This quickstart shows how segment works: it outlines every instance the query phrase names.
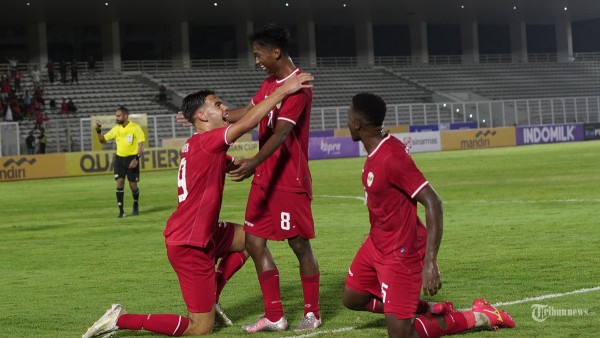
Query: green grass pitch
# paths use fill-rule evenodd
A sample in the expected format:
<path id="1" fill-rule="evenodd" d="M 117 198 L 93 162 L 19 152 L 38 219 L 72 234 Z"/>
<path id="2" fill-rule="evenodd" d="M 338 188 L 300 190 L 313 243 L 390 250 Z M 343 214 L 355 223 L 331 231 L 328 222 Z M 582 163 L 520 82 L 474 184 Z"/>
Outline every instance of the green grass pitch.
<path id="1" fill-rule="evenodd" d="M 445 286 L 432 300 L 452 300 L 459 309 L 469 307 L 474 298 L 482 296 L 493 302 L 519 302 L 499 307 L 512 314 L 518 326 L 514 330 L 469 333 L 468 337 L 597 337 L 600 330 L 600 290 L 564 295 L 572 291 L 600 286 L 600 142 L 589 142 L 479 150 L 414 154 L 414 159 L 444 202 L 444 236 L 438 258 Z M 176 206 L 176 171 L 141 174 L 141 216 L 117 219 L 113 178 L 107 176 L 0 183 L 0 337 L 78 337 L 113 303 L 122 303 L 129 313 L 186 313 L 175 275 L 167 261 L 162 233 L 166 220 Z M 318 236 L 312 241 L 321 269 L 321 304 L 324 323 L 318 337 L 381 337 L 386 335 L 383 316 L 349 311 L 342 307 L 340 298 L 347 269 L 357 249 L 369 229 L 367 210 L 360 199 L 363 193 L 359 175 L 365 158 L 311 161 L 314 186 L 313 212 Z M 250 260 L 225 288 L 220 302 L 236 326 L 216 329 L 215 337 L 245 337 L 239 327 L 262 315 L 262 302 L 253 264 Z M 302 314 L 302 295 L 296 258 L 285 242 L 271 242 L 270 246 L 280 270 L 283 302 L 291 327 L 297 325 Z M 242 223 L 249 183 L 227 182 L 221 219 Z M 532 304 L 552 306 L 556 309 L 584 309 L 588 315 L 547 317 L 543 322 L 533 321 Z M 155 337 L 149 333 L 122 331 L 117 336 Z M 256 334 L 255 337 L 296 336 L 289 332 Z M 561 297 L 529 301 L 525 298 L 554 294 Z M 126 211 L 131 211 L 131 193 L 126 189 Z"/>

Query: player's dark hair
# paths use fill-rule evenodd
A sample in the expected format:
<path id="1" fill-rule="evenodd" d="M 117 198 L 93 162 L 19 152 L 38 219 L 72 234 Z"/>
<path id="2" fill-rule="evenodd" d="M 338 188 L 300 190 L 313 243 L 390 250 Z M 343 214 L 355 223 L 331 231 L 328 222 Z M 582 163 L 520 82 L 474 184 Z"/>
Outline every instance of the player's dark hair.
<path id="1" fill-rule="evenodd" d="M 129 112 L 127 108 L 123 106 L 119 106 L 117 109 L 117 111 L 121 111 L 123 114 L 128 115 L 129 115 Z"/>
<path id="2" fill-rule="evenodd" d="M 285 27 L 272 23 L 270 23 L 260 28 L 255 32 L 249 36 L 250 43 L 255 43 L 264 48 L 270 47 L 271 48 L 279 48 L 282 53 L 288 53 L 289 47 L 289 31 Z"/>
<path id="3" fill-rule="evenodd" d="M 183 113 L 186 120 L 191 123 L 194 123 L 194 115 L 198 108 L 203 107 L 206 97 L 211 95 L 215 95 L 214 91 L 210 90 L 201 90 L 184 98 L 181 109 Z"/>
<path id="4" fill-rule="evenodd" d="M 355 112 L 369 125 L 378 127 L 383 125 L 386 113 L 386 105 L 384 100 L 379 96 L 375 94 L 369 93 L 360 93 L 355 95 L 352 99 L 353 111 Z"/>

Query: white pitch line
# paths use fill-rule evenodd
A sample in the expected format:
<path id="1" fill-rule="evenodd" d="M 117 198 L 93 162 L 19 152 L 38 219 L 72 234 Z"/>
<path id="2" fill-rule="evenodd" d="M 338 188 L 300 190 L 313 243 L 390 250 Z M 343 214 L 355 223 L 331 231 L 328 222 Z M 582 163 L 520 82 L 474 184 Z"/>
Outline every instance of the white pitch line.
<path id="1" fill-rule="evenodd" d="M 459 203 L 463 204 L 465 203 L 488 204 L 525 204 L 548 203 L 599 203 L 600 199 L 555 199 L 551 200 L 477 200 L 455 201 L 444 201 L 445 204 L 450 203 Z M 364 202 L 365 198 L 362 196 L 331 195 L 330 195 L 313 195 L 316 197 L 332 198 L 345 199 L 356 199 Z"/>
<path id="2" fill-rule="evenodd" d="M 600 285 L 592 288 L 585 288 L 568 292 L 562 293 L 558 293 L 526 298 L 519 300 L 507 302 L 499 302 L 492 305 L 494 306 L 506 306 L 525 303 L 533 301 L 537 301 L 547 299 L 557 298 L 570 295 L 585 293 L 597 291 L 600 291 Z"/>
<path id="3" fill-rule="evenodd" d="M 499 302 L 491 305 L 495 307 L 515 305 L 529 302 L 562 297 L 577 294 L 587 293 L 589 292 L 600 291 L 600 286 L 596 286 L 596 287 L 580 289 L 563 293 L 557 293 L 533 297 L 524 298 L 519 300 L 506 302 Z M 335 333 L 351 331 L 358 327 L 344 327 L 341 328 L 323 331 L 316 331 L 311 333 L 298 335 L 294 336 L 286 336 L 288 337 L 303 338 L 314 337 L 323 334 L 333 334 Z M 471 309 L 469 308 L 467 309 L 460 309 L 460 311 L 467 311 Z"/>

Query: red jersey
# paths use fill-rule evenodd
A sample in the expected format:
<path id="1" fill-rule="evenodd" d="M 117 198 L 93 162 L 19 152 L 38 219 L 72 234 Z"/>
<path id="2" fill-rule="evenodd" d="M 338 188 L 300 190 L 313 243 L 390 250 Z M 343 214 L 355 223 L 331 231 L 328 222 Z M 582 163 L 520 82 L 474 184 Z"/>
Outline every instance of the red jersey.
<path id="1" fill-rule="evenodd" d="M 262 147 L 273 134 L 278 121 L 287 121 L 295 125 L 284 142 L 276 151 L 257 167 L 254 176 L 253 183 L 264 188 L 290 192 L 305 192 L 312 196 L 312 184 L 308 161 L 308 151 L 311 107 L 313 94 L 311 88 L 305 88 L 283 99 L 259 124 L 259 147 Z M 275 76 L 271 76 L 265 80 L 257 93 L 252 100 L 252 104 L 256 105 L 267 97 L 293 75 L 301 72 L 297 69 L 285 79 L 277 80 Z"/>
<path id="2" fill-rule="evenodd" d="M 226 135 L 228 128 L 223 127 L 203 133 L 197 133 L 188 139 L 181 151 L 181 160 L 178 175 L 178 205 L 176 209 L 168 220 L 164 233 L 167 245 L 190 245 L 204 248 L 211 238 L 212 233 L 217 225 L 222 201 L 226 169 L 227 151 L 230 145 L 226 140 Z"/>
<path id="3" fill-rule="evenodd" d="M 426 229 L 417 215 L 417 203 L 414 198 L 429 183 L 413 162 L 405 145 L 394 137 L 387 135 L 366 159 L 362 175 L 362 181 L 365 191 L 371 227 L 369 235 L 375 246 L 383 255 L 393 254 L 397 257 L 413 257 L 418 254 L 418 241 L 426 237 Z"/>

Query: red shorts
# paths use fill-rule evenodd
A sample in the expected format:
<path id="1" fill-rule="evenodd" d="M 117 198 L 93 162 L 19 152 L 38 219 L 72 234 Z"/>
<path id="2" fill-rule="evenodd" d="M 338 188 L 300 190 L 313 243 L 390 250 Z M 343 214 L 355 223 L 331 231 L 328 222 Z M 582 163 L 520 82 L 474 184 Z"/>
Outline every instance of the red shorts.
<path id="1" fill-rule="evenodd" d="M 368 236 L 354 258 L 347 275 L 345 286 L 359 293 L 370 294 L 382 300 L 384 305 L 384 313 L 395 315 L 399 320 L 414 318 L 415 316 L 421 291 L 423 262 L 421 256 L 401 259 L 391 256 L 383 256 L 374 246 L 371 240 Z"/>
<path id="2" fill-rule="evenodd" d="M 234 237 L 234 226 L 225 222 L 220 222 L 213 233 L 212 239 L 205 248 L 190 246 L 173 246 L 167 245 L 167 256 L 173 268 L 177 275 L 183 297 L 189 312 L 194 313 L 205 313 L 211 311 L 216 301 L 215 263 L 218 258 L 222 257 L 228 252 Z"/>
<path id="3" fill-rule="evenodd" d="M 272 190 L 267 194 L 263 188 L 253 184 L 250 191 L 246 211 L 244 226 L 245 232 L 259 237 L 271 240 L 283 240 L 293 238 L 299 235 L 305 239 L 311 239 L 315 237 L 314 230 L 314 224 L 311 209 L 311 199 L 309 195 L 305 193 L 298 193 L 278 191 Z"/>

